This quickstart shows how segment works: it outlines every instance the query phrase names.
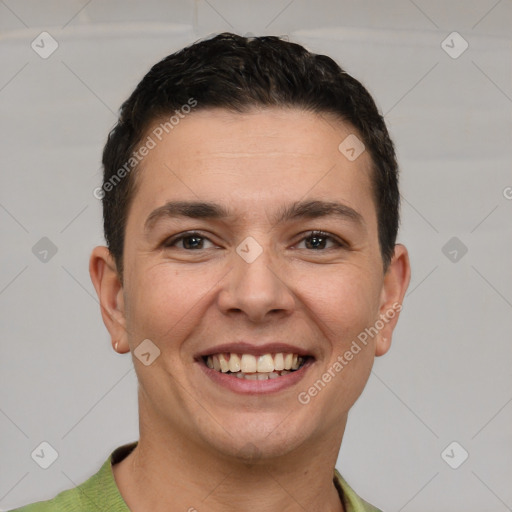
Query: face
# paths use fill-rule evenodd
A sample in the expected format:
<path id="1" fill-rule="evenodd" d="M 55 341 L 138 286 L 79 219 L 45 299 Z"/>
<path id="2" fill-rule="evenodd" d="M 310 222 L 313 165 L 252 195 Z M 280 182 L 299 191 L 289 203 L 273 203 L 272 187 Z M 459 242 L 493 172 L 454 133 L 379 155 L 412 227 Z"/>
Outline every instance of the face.
<path id="1" fill-rule="evenodd" d="M 399 245 L 388 271 L 384 273 L 378 239 L 376 208 L 371 193 L 369 153 L 364 152 L 352 162 L 337 148 L 355 130 L 337 120 L 297 110 L 269 109 L 240 114 L 214 109 L 194 112 L 180 121 L 146 156 L 140 169 L 139 184 L 128 215 L 124 252 L 124 283 L 122 287 L 107 266 L 103 276 L 103 314 L 113 339 L 131 351 L 138 378 L 141 419 L 163 435 L 182 435 L 202 448 L 228 456 L 243 455 L 257 445 L 260 457 L 275 457 L 318 445 L 328 439 L 340 439 L 347 414 L 366 384 L 375 356 L 387 352 L 409 276 L 407 252 Z M 101 278 L 94 269 L 101 258 L 99 252 L 91 258 L 91 275 L 101 298 Z M 147 366 L 136 355 L 138 346 L 144 339 L 149 357 Z M 166 205 L 176 202 L 209 203 L 201 206 Z"/>

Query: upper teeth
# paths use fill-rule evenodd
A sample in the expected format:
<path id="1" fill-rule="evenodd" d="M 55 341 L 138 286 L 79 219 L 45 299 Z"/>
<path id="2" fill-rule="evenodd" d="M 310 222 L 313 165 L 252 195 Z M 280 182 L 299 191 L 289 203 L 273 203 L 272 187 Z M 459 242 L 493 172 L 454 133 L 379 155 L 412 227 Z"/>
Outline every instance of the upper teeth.
<path id="1" fill-rule="evenodd" d="M 218 353 L 207 357 L 206 363 L 208 367 L 224 373 L 228 372 L 237 373 L 235 372 L 252 373 L 268 373 L 283 370 L 297 370 L 303 361 L 303 358 L 298 356 L 298 354 L 288 353 L 265 354 L 260 356 L 255 356 L 251 354 Z"/>

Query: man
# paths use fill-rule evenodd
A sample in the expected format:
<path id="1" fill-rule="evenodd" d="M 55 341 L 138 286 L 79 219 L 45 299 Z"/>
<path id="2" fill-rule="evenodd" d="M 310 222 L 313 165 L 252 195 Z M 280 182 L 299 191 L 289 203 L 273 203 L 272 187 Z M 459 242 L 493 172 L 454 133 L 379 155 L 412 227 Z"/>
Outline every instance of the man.
<path id="1" fill-rule="evenodd" d="M 326 56 L 310 54 L 301 46 L 273 37 L 246 38 L 226 33 L 187 47 L 154 65 L 122 107 L 119 122 L 110 134 L 103 153 L 104 182 L 94 193 L 103 200 L 106 247 L 95 247 L 90 258 L 90 274 L 100 301 L 102 315 L 116 352 L 131 352 L 139 383 L 140 441 L 117 447 L 98 472 L 79 487 L 60 493 L 54 500 L 21 508 L 26 511 L 172 511 L 347 512 L 378 510 L 361 499 L 334 468 L 349 412 L 368 380 L 374 359 L 388 351 L 411 273 L 406 247 L 395 243 L 399 221 L 399 193 L 395 152 L 384 122 L 367 90 Z"/>

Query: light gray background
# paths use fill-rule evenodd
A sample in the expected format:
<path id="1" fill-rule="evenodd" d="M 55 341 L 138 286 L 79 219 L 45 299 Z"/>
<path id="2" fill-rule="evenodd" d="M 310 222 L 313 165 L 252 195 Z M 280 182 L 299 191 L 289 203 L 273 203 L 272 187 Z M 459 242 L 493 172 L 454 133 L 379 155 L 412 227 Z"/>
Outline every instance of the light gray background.
<path id="1" fill-rule="evenodd" d="M 154 62 L 207 34 L 223 31 L 288 36 L 313 51 L 330 55 L 369 88 L 383 113 L 396 144 L 402 172 L 403 220 L 399 240 L 408 246 L 414 272 L 390 353 L 376 361 L 368 386 L 352 410 L 337 466 L 357 492 L 387 512 L 512 511 L 512 317 L 511 220 L 512 202 L 512 79 L 512 0 L 450 1 L 405 0 L 381 1 L 288 0 L 251 2 L 230 0 L 68 1 L 4 0 L 0 2 L 0 41 L 1 175 L 0 198 L 1 247 L 0 286 L 1 329 L 0 390 L 0 507 L 5 510 L 36 500 L 48 499 L 93 475 L 114 447 L 138 438 L 136 379 L 130 355 L 118 355 L 112 350 L 87 270 L 91 247 L 103 243 L 100 202 L 91 193 L 101 183 L 100 152 L 122 102 Z M 44 440 L 60 453 L 55 463 L 43 471 L 29 455 Z M 48 31 L 60 46 L 48 59 L 42 59 L 30 46 L 41 31 Z M 451 469 L 440 454 L 454 440 L 470 454 L 458 469 Z M 470 46 L 457 58 L 450 57 L 440 45 L 455 30 Z M 57 246 L 57 253 L 44 264 L 32 253 L 32 246 L 46 236 Z M 453 263 L 441 250 L 455 236 L 468 252 Z M 459 50 L 461 40 L 445 43 Z M 448 452 L 455 461 L 462 451 Z"/>

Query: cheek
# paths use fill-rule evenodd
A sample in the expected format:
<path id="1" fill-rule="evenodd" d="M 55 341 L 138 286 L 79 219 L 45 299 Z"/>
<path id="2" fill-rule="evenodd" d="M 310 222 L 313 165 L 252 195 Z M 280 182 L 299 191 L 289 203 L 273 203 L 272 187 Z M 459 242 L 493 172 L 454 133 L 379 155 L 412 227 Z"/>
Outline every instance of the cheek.
<path id="1" fill-rule="evenodd" d="M 163 350 L 166 346 L 171 346 L 173 340 L 182 339 L 198 322 L 197 315 L 201 313 L 208 290 L 221 278 L 211 269 L 201 269 L 195 268 L 188 270 L 184 267 L 177 270 L 176 267 L 164 262 L 141 268 L 132 274 L 134 278 L 130 284 L 129 295 L 131 299 L 127 313 L 127 323 L 136 337 L 141 339 L 148 338 L 153 340 Z"/>
<path id="2" fill-rule="evenodd" d="M 335 423 L 351 407 L 360 395 L 370 375 L 374 360 L 374 348 L 372 339 L 368 339 L 363 342 L 358 337 L 368 326 L 372 325 L 378 313 L 379 293 L 377 276 L 368 271 L 368 267 L 347 266 L 333 272 L 322 288 L 324 292 L 318 293 L 315 299 L 319 306 L 315 308 L 323 323 L 329 326 L 330 354 L 325 362 L 321 381 L 316 383 L 317 388 L 325 385 L 324 401 L 320 407 L 326 407 L 325 416 Z"/>
<path id="3" fill-rule="evenodd" d="M 363 330 L 372 322 L 378 312 L 379 296 L 376 284 L 367 268 L 347 264 L 336 266 L 327 266 L 314 272 L 303 272 L 295 277 L 295 282 L 299 283 L 300 298 L 309 310 L 309 314 L 315 316 L 319 327 L 325 326 L 325 334 L 333 343 L 333 349 L 340 350 Z"/>

